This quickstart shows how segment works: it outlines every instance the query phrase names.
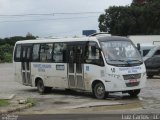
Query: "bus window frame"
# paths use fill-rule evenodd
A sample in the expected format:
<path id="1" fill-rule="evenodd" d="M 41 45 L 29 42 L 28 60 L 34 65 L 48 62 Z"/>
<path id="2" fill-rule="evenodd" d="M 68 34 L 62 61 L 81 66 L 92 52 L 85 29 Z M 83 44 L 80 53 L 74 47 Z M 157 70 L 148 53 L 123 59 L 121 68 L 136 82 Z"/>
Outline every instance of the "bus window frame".
<path id="1" fill-rule="evenodd" d="M 54 54 L 55 44 L 60 44 L 58 43 L 65 44 L 66 44 L 66 52 L 67 50 L 68 42 L 55 42 L 53 43 L 52 56 L 52 63 L 68 63 L 67 59 L 64 61 L 64 60 L 61 62 L 57 62 L 53 60 Z M 67 53 L 66 56 L 67 57 Z"/>
<path id="2" fill-rule="evenodd" d="M 32 57 L 33 51 L 32 53 L 33 49 L 33 43 L 27 43 L 25 44 L 21 44 L 21 49 L 20 62 L 25 62 L 30 61 L 28 62 L 32 62 Z M 22 50 L 23 47 L 31 47 L 30 55 L 29 59 L 27 59 L 24 61 L 23 58 L 23 50 L 22 52 L 23 48 Z M 25 54 L 26 54 L 26 53 L 25 52 Z"/>
<path id="3" fill-rule="evenodd" d="M 72 42 L 66 42 L 67 44 L 67 57 L 68 55 L 68 47 L 71 46 L 77 46 L 75 47 L 79 46 L 83 46 L 82 49 L 82 58 L 81 63 L 84 64 L 85 62 L 85 47 L 87 42 L 85 41 L 72 41 L 74 42 L 70 41 Z M 75 58 L 74 61 L 74 63 L 78 63 L 77 60 L 77 58 Z M 68 57 L 67 59 L 67 63 L 69 63 Z M 74 52 L 74 54 L 75 54 L 75 53 Z M 76 52 L 76 54 L 77 54 L 77 53 Z"/>
<path id="4" fill-rule="evenodd" d="M 97 42 L 93 41 L 87 41 L 85 48 L 85 58 L 84 63 L 89 64 L 91 64 L 103 67 L 105 66 L 104 61 L 102 54 L 102 52 L 100 51 L 102 51 L 100 47 Z M 90 43 L 96 43 L 94 44 L 98 47 L 96 49 L 100 50 L 99 51 L 99 59 L 95 59 L 95 61 L 100 61 L 102 62 L 96 63 L 97 62 L 92 62 L 92 60 L 94 59 L 87 59 L 89 55 L 87 55 L 88 49 Z M 87 60 L 91 61 L 91 62 L 87 62 Z"/>
<path id="5" fill-rule="evenodd" d="M 32 50 L 32 55 L 31 53 L 32 59 L 31 57 L 31 62 L 40 62 L 40 53 L 41 43 L 33 43 Z M 37 44 L 39 45 L 38 55 L 38 59 L 37 60 L 33 60 L 33 51 L 34 45 L 38 45 Z"/>
<path id="6" fill-rule="evenodd" d="M 46 43 L 40 43 L 39 54 L 39 62 L 42 63 L 53 63 L 53 57 L 52 59 L 53 55 L 54 43 L 52 42 L 48 42 Z M 46 52 L 46 45 L 48 44 L 52 44 L 52 48 L 50 49 L 52 49 L 51 54 L 51 59 L 50 60 L 46 58 L 45 61 L 41 61 L 41 53 L 40 55 L 41 51 L 40 52 L 42 44 L 45 44 L 44 48 L 45 46 L 44 50 L 45 56 L 47 55 Z"/>
<path id="7" fill-rule="evenodd" d="M 15 48 L 14 57 L 14 62 L 21 62 L 21 57 L 22 48 L 22 44 L 16 44 Z M 19 45 L 21 47 L 20 52 L 20 57 L 18 59 L 17 56 L 17 51 Z"/>

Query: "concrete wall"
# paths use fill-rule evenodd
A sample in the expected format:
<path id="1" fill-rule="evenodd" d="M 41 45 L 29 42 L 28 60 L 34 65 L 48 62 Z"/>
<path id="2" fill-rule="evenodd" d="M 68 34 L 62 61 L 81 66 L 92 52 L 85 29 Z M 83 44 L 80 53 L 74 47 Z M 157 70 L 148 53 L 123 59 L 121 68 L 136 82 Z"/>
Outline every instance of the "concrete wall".
<path id="1" fill-rule="evenodd" d="M 160 35 L 131 35 L 133 36 L 128 36 L 129 40 L 130 38 L 134 44 L 137 45 L 137 43 L 143 44 L 146 43 L 144 44 L 149 44 L 160 45 Z"/>

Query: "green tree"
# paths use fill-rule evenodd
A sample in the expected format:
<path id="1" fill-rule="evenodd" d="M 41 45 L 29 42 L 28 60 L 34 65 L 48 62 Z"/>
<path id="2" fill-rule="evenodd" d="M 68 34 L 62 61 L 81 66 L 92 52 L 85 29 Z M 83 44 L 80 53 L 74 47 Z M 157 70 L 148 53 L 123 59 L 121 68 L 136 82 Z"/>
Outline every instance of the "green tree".
<path id="1" fill-rule="evenodd" d="M 151 4 L 157 0 L 133 0 L 131 5 L 134 6 L 142 6 L 147 4 Z"/>
<path id="2" fill-rule="evenodd" d="M 4 56 L 4 62 L 12 62 L 12 53 L 5 53 Z"/>
<path id="3" fill-rule="evenodd" d="M 26 39 L 36 39 L 35 35 L 34 37 L 29 31 L 26 36 Z"/>
<path id="4" fill-rule="evenodd" d="M 107 32 L 114 35 L 120 35 L 125 36 L 129 35 L 142 34 L 160 34 L 160 9 L 160 0 L 153 0 L 155 1 L 149 0 L 144 0 L 145 2 L 145 4 L 140 6 L 135 4 L 133 4 L 130 6 L 118 6 L 120 7 L 113 6 L 108 9 L 105 10 L 105 14 L 101 14 L 99 17 L 99 27 L 100 31 L 105 32 Z"/>
<path id="5" fill-rule="evenodd" d="M 0 37 L 0 62 L 11 62 L 12 60 L 13 49 L 16 42 L 20 40 L 22 40 L 35 39 L 37 38 L 30 33 L 26 33 L 28 34 L 24 37 L 22 36 L 17 36 L 1 39 Z"/>
<path id="6" fill-rule="evenodd" d="M 110 33 L 114 35 L 123 35 L 125 36 L 129 34 L 134 32 L 134 33 L 138 30 L 136 29 L 135 28 L 138 21 L 136 21 L 135 16 L 139 16 L 138 13 L 140 11 L 134 11 L 133 13 L 133 9 L 130 8 L 132 7 L 124 7 L 120 6 L 120 7 L 113 6 L 108 9 L 106 9 L 105 14 L 100 15 L 99 20 L 99 25 L 100 31 L 106 32 Z M 131 15 L 132 14 L 134 15 Z"/>
<path id="7" fill-rule="evenodd" d="M 24 37 L 22 36 L 15 36 L 2 39 L 0 39 L 0 45 L 9 44 L 10 45 L 14 45 L 17 41 L 24 40 L 35 39 L 37 38 L 30 33 L 26 33 L 28 34 Z"/>
<path id="8" fill-rule="evenodd" d="M 6 45 L 1 45 L 0 48 L 0 62 L 10 62 L 12 59 L 13 46 L 12 46 L 8 44 L 4 44 Z"/>

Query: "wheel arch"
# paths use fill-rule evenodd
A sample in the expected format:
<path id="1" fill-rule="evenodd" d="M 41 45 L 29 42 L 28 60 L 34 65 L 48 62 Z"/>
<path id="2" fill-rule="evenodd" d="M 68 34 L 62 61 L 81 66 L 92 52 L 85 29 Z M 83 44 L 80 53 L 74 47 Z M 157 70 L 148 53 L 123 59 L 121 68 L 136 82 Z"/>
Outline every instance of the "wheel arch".
<path id="1" fill-rule="evenodd" d="M 38 81 L 41 80 L 43 81 L 44 80 L 40 77 L 36 77 L 35 80 L 35 86 L 37 86 Z"/>
<path id="2" fill-rule="evenodd" d="M 91 85 L 91 86 L 93 92 L 94 86 L 98 83 L 102 83 L 104 86 L 105 88 L 105 84 L 103 83 L 104 82 L 98 79 L 97 79 L 93 81 Z"/>

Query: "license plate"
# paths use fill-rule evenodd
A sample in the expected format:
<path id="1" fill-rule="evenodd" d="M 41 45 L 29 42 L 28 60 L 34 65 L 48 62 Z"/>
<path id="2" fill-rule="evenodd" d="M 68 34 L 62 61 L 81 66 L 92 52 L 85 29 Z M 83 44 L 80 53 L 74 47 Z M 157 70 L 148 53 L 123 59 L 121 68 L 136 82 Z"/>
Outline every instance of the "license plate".
<path id="1" fill-rule="evenodd" d="M 137 82 L 137 79 L 133 79 L 129 80 L 130 83 L 134 83 Z"/>

